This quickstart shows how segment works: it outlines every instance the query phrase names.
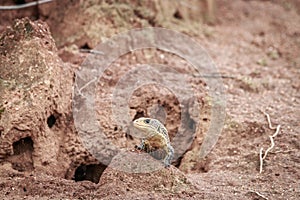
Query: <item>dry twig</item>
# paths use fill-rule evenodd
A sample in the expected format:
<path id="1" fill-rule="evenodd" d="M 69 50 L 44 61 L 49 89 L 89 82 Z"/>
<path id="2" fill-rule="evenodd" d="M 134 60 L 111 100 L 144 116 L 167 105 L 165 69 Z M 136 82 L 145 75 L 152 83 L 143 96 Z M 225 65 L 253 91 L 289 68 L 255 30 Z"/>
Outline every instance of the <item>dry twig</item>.
<path id="1" fill-rule="evenodd" d="M 264 199 L 268 200 L 268 198 L 258 192 L 251 190 L 249 191 L 253 193 L 254 193 L 260 197 Z"/>
<path id="2" fill-rule="evenodd" d="M 29 7 L 34 6 L 45 3 L 51 2 L 53 0 L 38 0 L 40 1 L 36 1 L 22 4 L 18 5 L 4 6 L 0 6 L 0 10 L 12 10 L 21 9 Z"/>
<path id="3" fill-rule="evenodd" d="M 80 49 L 80 52 L 82 52 L 94 54 L 104 55 L 104 52 L 91 49 Z"/>
<path id="4" fill-rule="evenodd" d="M 270 130 L 271 129 L 276 129 L 275 133 L 273 135 L 269 136 L 271 143 L 271 145 L 265 152 L 263 156 L 263 148 L 260 149 L 260 155 L 259 153 L 260 163 L 260 173 L 262 173 L 263 163 L 263 161 L 266 157 L 269 151 L 274 148 L 275 144 L 274 141 L 274 137 L 276 137 L 278 135 L 281 125 L 277 125 L 277 127 L 273 127 L 271 122 L 269 114 L 266 113 L 262 111 L 262 112 L 266 115 Z"/>

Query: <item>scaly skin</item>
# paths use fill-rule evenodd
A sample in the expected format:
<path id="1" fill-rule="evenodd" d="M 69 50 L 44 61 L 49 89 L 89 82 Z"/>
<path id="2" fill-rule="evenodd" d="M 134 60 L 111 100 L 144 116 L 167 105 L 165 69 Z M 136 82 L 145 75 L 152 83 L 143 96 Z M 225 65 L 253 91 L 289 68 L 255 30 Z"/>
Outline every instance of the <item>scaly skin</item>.
<path id="1" fill-rule="evenodd" d="M 162 123 L 155 119 L 141 117 L 143 118 L 136 119 L 133 123 L 134 127 L 141 131 L 144 135 L 144 137 L 141 142 L 140 146 L 138 146 L 138 149 L 143 150 L 148 153 L 152 151 L 152 149 L 163 149 L 166 153 L 166 155 L 163 162 L 164 162 L 165 167 L 169 167 L 173 158 L 174 154 L 174 150 L 170 143 L 170 141 L 167 130 Z"/>

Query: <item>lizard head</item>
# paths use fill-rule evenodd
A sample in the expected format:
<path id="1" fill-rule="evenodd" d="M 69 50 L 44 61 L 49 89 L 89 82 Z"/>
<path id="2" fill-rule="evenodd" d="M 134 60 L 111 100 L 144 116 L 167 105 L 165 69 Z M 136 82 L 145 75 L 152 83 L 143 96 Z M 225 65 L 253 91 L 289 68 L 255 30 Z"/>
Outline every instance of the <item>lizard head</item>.
<path id="1" fill-rule="evenodd" d="M 135 119 L 133 123 L 134 127 L 144 132 L 149 133 L 147 132 L 157 131 L 159 127 L 161 127 L 162 126 L 160 122 L 158 120 L 150 118 L 140 117 L 142 118 Z"/>

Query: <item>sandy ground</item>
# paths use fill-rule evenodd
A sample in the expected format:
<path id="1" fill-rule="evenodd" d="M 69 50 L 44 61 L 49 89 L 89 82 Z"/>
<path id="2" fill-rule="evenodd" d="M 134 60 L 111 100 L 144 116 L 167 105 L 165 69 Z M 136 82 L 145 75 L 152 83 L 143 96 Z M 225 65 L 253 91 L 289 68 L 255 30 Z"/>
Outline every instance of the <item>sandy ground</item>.
<path id="1" fill-rule="evenodd" d="M 170 168 L 162 169 L 149 173 L 131 173 L 100 165 L 91 159 L 78 159 L 72 168 L 67 157 L 57 158 L 58 166 L 63 172 L 51 173 L 51 165 L 37 168 L 35 162 L 27 162 L 29 157 L 42 156 L 48 152 L 35 152 L 37 148 L 33 148 L 30 140 L 22 141 L 27 144 L 19 147 L 27 149 L 14 154 L 1 157 L 0 180 L 0 198 L 7 199 L 173 199 L 300 199 L 300 114 L 300 9 L 298 1 L 250 1 L 242 0 L 234 1 L 218 0 L 215 23 L 202 24 L 195 35 L 194 30 L 187 29 L 183 31 L 202 45 L 214 61 L 221 74 L 226 96 L 226 118 L 222 133 L 215 147 L 205 158 L 200 160 L 195 157 L 202 141 L 204 129 L 198 128 L 196 136 L 190 147 L 180 159 L 176 160 Z M 112 91 L 120 77 L 136 63 L 150 63 L 149 56 L 156 62 L 175 66 L 177 70 L 190 71 L 188 65 L 176 57 L 165 53 L 165 60 L 161 58 L 161 51 L 153 52 L 139 51 L 122 57 L 112 65 L 111 69 L 101 80 L 103 84 L 98 93 L 98 119 L 117 146 L 133 153 L 140 159 L 146 159 L 153 163 L 157 162 L 151 157 L 132 150 L 136 141 L 118 128 L 109 118 L 109 103 L 103 98 Z M 72 14 L 65 14 L 64 18 L 58 13 L 52 15 L 47 12 L 47 7 L 40 7 L 41 18 L 48 23 L 57 45 L 60 58 L 71 66 L 72 72 L 78 68 L 86 56 L 86 53 L 78 52 L 78 48 L 91 48 L 95 42 L 90 35 L 79 36 L 73 31 L 79 25 L 75 23 L 75 28 L 66 22 L 65 18 L 72 19 Z M 158 89 L 152 86 L 152 92 L 147 93 L 142 88 L 134 94 L 130 102 L 132 119 L 152 112 L 146 109 L 160 98 Z M 176 120 L 180 119 L 180 111 L 171 93 L 160 99 L 164 104 L 167 126 L 172 139 L 177 129 Z M 279 132 L 274 138 L 274 145 L 263 162 L 262 173 L 259 172 L 260 168 L 259 152 L 262 147 L 264 151 L 271 145 L 269 136 L 275 133 L 275 129 L 270 129 L 267 119 L 263 112 L 269 113 L 273 126 L 281 125 Z M 190 80 L 193 87 L 202 92 L 198 99 L 200 103 L 203 99 L 203 112 L 210 109 L 205 100 L 205 81 L 200 77 Z M 12 10 L 0 22 L 2 33 L 6 26 L 12 24 L 11 19 L 21 16 Z M 109 34 L 118 32 L 117 25 L 108 20 L 103 20 L 106 31 L 100 33 Z M 81 163 L 91 167 L 81 168 L 84 172 L 83 181 L 73 181 L 75 171 Z M 132 27 L 142 25 L 145 16 L 132 20 Z M 65 129 L 66 124 L 59 123 L 55 125 L 55 131 L 75 131 Z M 74 4 L 61 3 L 67 9 L 80 9 Z M 73 16 L 78 21 L 86 21 L 86 16 L 82 15 L 83 20 L 78 13 Z M 2 68 L 1 74 L 9 77 L 8 68 Z M 7 129 L 8 125 L 1 122 L 0 133 Z M 55 28 L 60 21 L 59 27 L 66 27 L 60 34 Z M 78 38 L 67 38 L 62 43 L 62 38 L 73 34 Z M 116 157 L 112 162 L 111 166 L 117 165 L 120 161 Z M 41 46 L 57 53 L 55 47 Z M 203 117 L 201 122 L 206 126 L 209 119 Z M 51 63 L 56 63 L 55 58 L 51 58 Z M 65 89 L 70 89 L 70 80 Z M 35 143 L 38 136 L 32 136 Z M 58 155 L 73 155 L 70 149 L 71 153 Z M 60 109 L 71 109 L 67 106 Z M 5 51 L 1 49 L 2 57 Z M 74 143 L 64 143 L 68 146 Z M 68 173 L 63 168 L 70 169 Z M 146 96 L 140 97 L 141 92 Z M 151 17 L 145 19 L 150 22 Z M 166 90 L 161 94 L 168 94 Z M 1 144 L 5 142 L 3 138 Z"/>

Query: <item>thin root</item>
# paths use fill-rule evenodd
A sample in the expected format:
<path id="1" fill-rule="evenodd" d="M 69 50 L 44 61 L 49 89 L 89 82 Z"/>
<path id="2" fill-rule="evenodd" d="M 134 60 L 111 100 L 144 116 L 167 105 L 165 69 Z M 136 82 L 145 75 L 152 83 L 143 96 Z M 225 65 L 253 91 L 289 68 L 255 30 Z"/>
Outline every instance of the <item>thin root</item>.
<path id="1" fill-rule="evenodd" d="M 254 191 L 251 190 L 250 192 L 254 193 L 260 197 L 264 199 L 268 200 L 268 198 L 258 192 Z"/>
<path id="2" fill-rule="evenodd" d="M 259 156 L 260 160 L 260 174 L 262 172 L 263 164 L 263 147 L 262 149 L 261 147 Z"/>
<path id="3" fill-rule="evenodd" d="M 264 159 L 265 159 L 268 153 L 272 148 L 273 150 L 274 145 L 275 147 L 274 139 L 272 138 L 276 137 L 280 129 L 280 125 L 278 125 L 276 129 L 276 132 L 271 136 L 269 136 L 271 142 L 271 146 L 266 150 L 264 155 L 263 158 Z"/>
<path id="4" fill-rule="evenodd" d="M 45 3 L 48 3 L 54 0 L 38 0 L 40 1 L 35 1 L 27 3 L 26 3 L 19 5 L 4 6 L 0 6 L 0 10 L 14 10 L 21 9 L 29 7 L 34 6 Z"/>
<path id="5" fill-rule="evenodd" d="M 276 129 L 276 127 L 273 127 L 271 122 L 269 114 L 265 113 L 267 112 L 261 111 L 264 115 L 266 115 L 269 126 L 270 129 Z"/>
<path id="6" fill-rule="evenodd" d="M 266 115 L 270 130 L 271 129 L 276 129 L 275 133 L 273 135 L 269 136 L 271 143 L 271 145 L 265 152 L 263 156 L 263 148 L 260 149 L 260 155 L 259 153 L 260 163 L 260 171 L 258 172 L 262 173 L 263 166 L 263 162 L 265 159 L 270 150 L 274 148 L 275 145 L 274 140 L 274 136 L 275 138 L 278 134 L 280 130 L 281 125 L 277 125 L 277 127 L 273 127 L 271 122 L 269 114 L 266 113 L 262 111 L 265 115 Z"/>

